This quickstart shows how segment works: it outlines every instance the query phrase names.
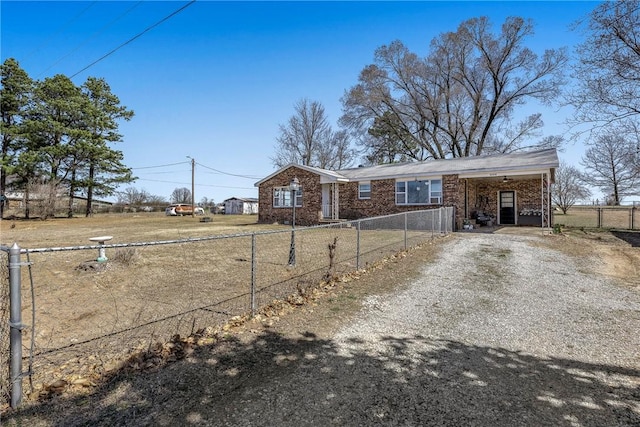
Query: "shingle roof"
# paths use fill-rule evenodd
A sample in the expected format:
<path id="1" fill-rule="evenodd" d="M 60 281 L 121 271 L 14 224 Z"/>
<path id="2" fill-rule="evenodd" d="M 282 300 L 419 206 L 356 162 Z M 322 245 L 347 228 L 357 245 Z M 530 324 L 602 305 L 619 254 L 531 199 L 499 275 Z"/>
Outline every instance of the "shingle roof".
<path id="1" fill-rule="evenodd" d="M 263 182 L 279 174 L 285 170 L 290 168 L 295 167 L 326 177 L 330 181 L 347 181 L 347 179 L 338 172 L 320 168 L 310 166 L 291 163 L 277 170 L 271 174 L 264 178 L 254 184 L 257 187 Z"/>
<path id="2" fill-rule="evenodd" d="M 501 175 L 506 172 L 515 173 L 536 172 L 558 167 L 559 163 L 556 148 L 517 153 L 467 157 L 450 159 L 429 160 L 421 162 L 417 162 L 390 164 L 345 169 L 334 171 L 314 167 L 292 164 L 288 165 L 273 173 L 255 184 L 257 186 L 268 179 L 293 166 L 313 172 L 332 181 L 360 181 L 423 176 L 437 176 L 446 174 L 469 175 L 496 174 Z"/>
<path id="3" fill-rule="evenodd" d="M 339 170 L 340 174 L 352 181 L 372 179 L 380 179 L 422 175 L 462 174 L 513 171 L 525 171 L 537 169 L 557 168 L 559 164 L 556 149 L 547 149 L 537 151 L 518 153 L 496 155 L 467 157 L 451 159 L 427 160 L 428 161 L 396 164 L 389 164 Z"/>

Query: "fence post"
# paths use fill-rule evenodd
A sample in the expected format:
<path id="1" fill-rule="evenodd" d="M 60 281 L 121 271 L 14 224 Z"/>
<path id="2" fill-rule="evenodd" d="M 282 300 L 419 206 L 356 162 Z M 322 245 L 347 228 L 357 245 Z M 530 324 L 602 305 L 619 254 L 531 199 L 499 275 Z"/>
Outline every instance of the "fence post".
<path id="1" fill-rule="evenodd" d="M 408 219 L 408 212 L 405 212 L 404 215 L 404 249 L 407 250 L 407 237 Z"/>
<path id="2" fill-rule="evenodd" d="M 360 270 L 360 236 L 361 220 L 358 220 L 356 224 L 356 270 Z"/>
<path id="3" fill-rule="evenodd" d="M 250 300 L 251 317 L 255 317 L 256 307 L 256 292 L 255 294 L 256 282 L 256 234 L 252 232 L 251 241 L 251 285 L 250 294 L 251 302 Z"/>
<path id="4" fill-rule="evenodd" d="M 22 330 L 23 328 L 21 316 L 21 271 L 20 248 L 15 242 L 9 251 L 10 313 L 9 325 L 10 327 L 10 370 L 11 392 L 11 407 L 16 408 L 20 405 L 22 397 Z"/>
<path id="5" fill-rule="evenodd" d="M 634 216 L 635 206 L 632 206 L 630 209 L 630 218 L 629 229 L 632 230 L 634 229 Z"/>
<path id="6" fill-rule="evenodd" d="M 597 228 L 601 228 L 602 226 L 602 208 L 598 207 L 600 208 L 597 208 Z"/>
<path id="7" fill-rule="evenodd" d="M 431 226 L 431 237 L 432 241 L 434 237 L 434 222 L 435 220 L 434 215 L 434 211 L 432 210 L 428 212 L 428 213 Z"/>

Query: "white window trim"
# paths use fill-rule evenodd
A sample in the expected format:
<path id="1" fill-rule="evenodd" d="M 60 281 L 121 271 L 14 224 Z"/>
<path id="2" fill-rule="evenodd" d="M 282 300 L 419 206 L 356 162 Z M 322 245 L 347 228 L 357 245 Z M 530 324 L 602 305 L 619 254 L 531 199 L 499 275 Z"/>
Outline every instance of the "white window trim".
<path id="1" fill-rule="evenodd" d="M 290 199 L 291 199 L 290 195 L 291 191 L 288 186 L 277 186 L 273 188 L 273 194 L 272 203 L 274 208 L 292 208 Z M 296 192 L 295 199 L 295 207 L 302 207 L 303 202 L 302 198 L 303 194 L 301 186 Z M 276 198 L 276 191 L 280 191 L 281 197 Z M 284 193 L 289 195 L 288 199 L 284 197 Z M 289 204 L 284 202 L 289 201 Z M 282 202 L 282 204 L 279 203 Z"/>
<path id="2" fill-rule="evenodd" d="M 434 178 L 426 178 L 419 177 L 411 179 L 396 179 L 394 197 L 395 204 L 401 206 L 418 206 L 441 205 L 443 200 L 442 181 L 442 177 Z M 426 203 L 408 203 L 409 187 L 409 183 L 416 181 L 428 182 L 429 188 L 429 194 L 427 198 L 428 202 Z M 440 196 L 432 196 L 433 181 L 440 181 Z M 398 189 L 398 183 L 404 183 L 404 191 L 399 193 Z M 397 197 L 401 195 L 403 196 L 404 202 L 399 202 Z M 435 203 L 431 201 L 436 197 L 440 200 Z"/>
<path id="3" fill-rule="evenodd" d="M 358 182 L 358 199 L 363 200 L 371 199 L 371 182 L 369 181 L 364 181 L 362 182 Z M 361 188 L 362 185 L 367 185 L 369 186 L 369 190 L 364 193 L 368 193 L 368 196 L 362 196 L 363 192 Z"/>

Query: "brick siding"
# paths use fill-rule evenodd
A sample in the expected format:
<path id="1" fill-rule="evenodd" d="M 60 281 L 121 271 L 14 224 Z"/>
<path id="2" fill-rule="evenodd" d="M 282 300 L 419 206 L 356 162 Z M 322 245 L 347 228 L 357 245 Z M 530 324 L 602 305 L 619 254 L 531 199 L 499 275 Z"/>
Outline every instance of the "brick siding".
<path id="1" fill-rule="evenodd" d="M 358 182 L 339 183 L 339 219 L 355 219 L 446 206 L 454 206 L 456 211 L 456 224 L 460 229 L 465 218 L 470 218 L 473 212 L 480 210 L 497 218 L 498 210 L 498 195 L 500 191 L 516 191 L 516 215 L 523 209 L 541 209 L 541 183 L 539 179 L 501 181 L 485 179 L 459 179 L 458 175 L 444 175 L 442 179 L 443 197 L 443 205 L 416 205 L 404 206 L 395 204 L 395 179 L 371 180 L 371 199 L 358 199 Z M 318 223 L 322 217 L 322 188 L 319 175 L 296 167 L 291 167 L 259 185 L 259 223 L 291 223 L 292 208 L 273 208 L 273 187 L 287 186 L 294 177 L 298 177 L 303 193 L 303 206 L 296 208 L 296 225 L 313 225 Z"/>
<path id="2" fill-rule="evenodd" d="M 415 210 L 420 210 L 439 207 L 442 205 L 396 205 L 395 200 L 395 179 L 387 179 L 383 180 L 376 180 L 370 181 L 371 187 L 371 199 L 359 199 L 359 182 L 352 182 L 340 184 L 339 191 L 339 217 L 346 219 L 356 219 L 366 217 L 371 217 L 398 213 Z"/>
<path id="3" fill-rule="evenodd" d="M 292 208 L 277 208 L 273 207 L 273 191 L 274 187 L 279 187 L 288 186 L 294 177 L 298 178 L 303 193 L 302 202 L 302 207 L 296 207 L 296 224 L 305 226 L 318 224 L 319 214 L 322 209 L 322 193 L 319 175 L 296 167 L 292 167 L 285 170 L 281 173 L 260 184 L 259 189 L 259 210 L 258 221 L 261 223 L 291 223 L 292 217 Z"/>

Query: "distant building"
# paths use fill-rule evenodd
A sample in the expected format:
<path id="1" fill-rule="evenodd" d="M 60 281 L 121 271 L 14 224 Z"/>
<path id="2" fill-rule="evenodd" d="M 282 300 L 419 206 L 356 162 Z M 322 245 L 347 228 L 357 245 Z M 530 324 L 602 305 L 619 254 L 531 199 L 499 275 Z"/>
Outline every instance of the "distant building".
<path id="1" fill-rule="evenodd" d="M 258 214 L 258 198 L 246 198 L 232 197 L 224 201 L 224 214 Z"/>

